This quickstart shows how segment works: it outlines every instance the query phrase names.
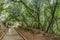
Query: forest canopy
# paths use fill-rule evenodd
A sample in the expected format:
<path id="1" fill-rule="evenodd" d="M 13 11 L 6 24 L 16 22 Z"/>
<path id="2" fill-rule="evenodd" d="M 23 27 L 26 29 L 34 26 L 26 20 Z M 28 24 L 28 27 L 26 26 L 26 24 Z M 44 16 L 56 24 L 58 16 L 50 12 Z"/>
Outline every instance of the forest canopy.
<path id="1" fill-rule="evenodd" d="M 38 29 L 45 32 L 55 34 L 60 35 L 60 0 L 37 0 L 39 1 L 35 0 L 0 0 L 0 22 L 5 23 L 5 25 L 10 25 L 10 26 L 15 24 L 16 22 L 17 24 L 18 22 L 19 26 L 29 28 Z"/>

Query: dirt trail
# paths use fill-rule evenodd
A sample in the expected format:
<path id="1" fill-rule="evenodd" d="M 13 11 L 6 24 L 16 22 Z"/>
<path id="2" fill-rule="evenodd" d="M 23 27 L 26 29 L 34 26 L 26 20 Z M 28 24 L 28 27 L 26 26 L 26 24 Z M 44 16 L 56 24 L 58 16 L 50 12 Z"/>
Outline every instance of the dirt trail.
<path id="1" fill-rule="evenodd" d="M 9 28 L 8 32 L 6 34 L 3 38 L 2 40 L 23 40 L 23 39 L 13 28 Z"/>

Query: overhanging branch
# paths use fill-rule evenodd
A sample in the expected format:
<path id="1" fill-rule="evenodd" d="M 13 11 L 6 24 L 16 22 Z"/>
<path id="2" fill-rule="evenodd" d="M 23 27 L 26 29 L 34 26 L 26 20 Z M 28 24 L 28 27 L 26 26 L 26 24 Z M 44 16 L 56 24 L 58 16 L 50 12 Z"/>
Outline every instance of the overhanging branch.
<path id="1" fill-rule="evenodd" d="M 26 5 L 26 3 L 21 0 L 19 1 L 15 1 L 13 0 L 11 1 L 21 3 L 32 12 L 36 12 L 37 14 L 37 12 Z"/>

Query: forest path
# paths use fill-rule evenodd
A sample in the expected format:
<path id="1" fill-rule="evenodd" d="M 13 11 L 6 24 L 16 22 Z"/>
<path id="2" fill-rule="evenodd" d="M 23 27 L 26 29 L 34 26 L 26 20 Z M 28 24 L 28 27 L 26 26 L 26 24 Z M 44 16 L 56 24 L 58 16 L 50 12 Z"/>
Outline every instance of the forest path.
<path id="1" fill-rule="evenodd" d="M 23 40 L 23 38 L 16 32 L 14 28 L 9 28 L 9 29 L 5 35 L 2 39 L 3 40 Z"/>

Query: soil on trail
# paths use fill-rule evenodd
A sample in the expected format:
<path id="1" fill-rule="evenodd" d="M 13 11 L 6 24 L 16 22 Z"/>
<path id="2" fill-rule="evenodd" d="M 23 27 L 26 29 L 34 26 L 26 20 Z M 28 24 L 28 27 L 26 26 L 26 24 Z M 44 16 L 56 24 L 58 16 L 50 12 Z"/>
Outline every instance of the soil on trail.
<path id="1" fill-rule="evenodd" d="M 23 40 L 23 38 L 13 29 L 15 28 L 9 28 L 9 29 L 6 34 L 2 39 L 3 40 Z"/>
<path id="2" fill-rule="evenodd" d="M 46 33 L 43 32 L 38 30 L 34 30 L 34 33 L 31 33 L 31 31 L 26 30 L 22 28 L 15 28 L 17 32 L 18 32 L 24 36 L 27 40 L 60 40 L 60 36 L 58 36 Z M 39 33 L 39 34 L 38 35 L 38 33 Z"/>

